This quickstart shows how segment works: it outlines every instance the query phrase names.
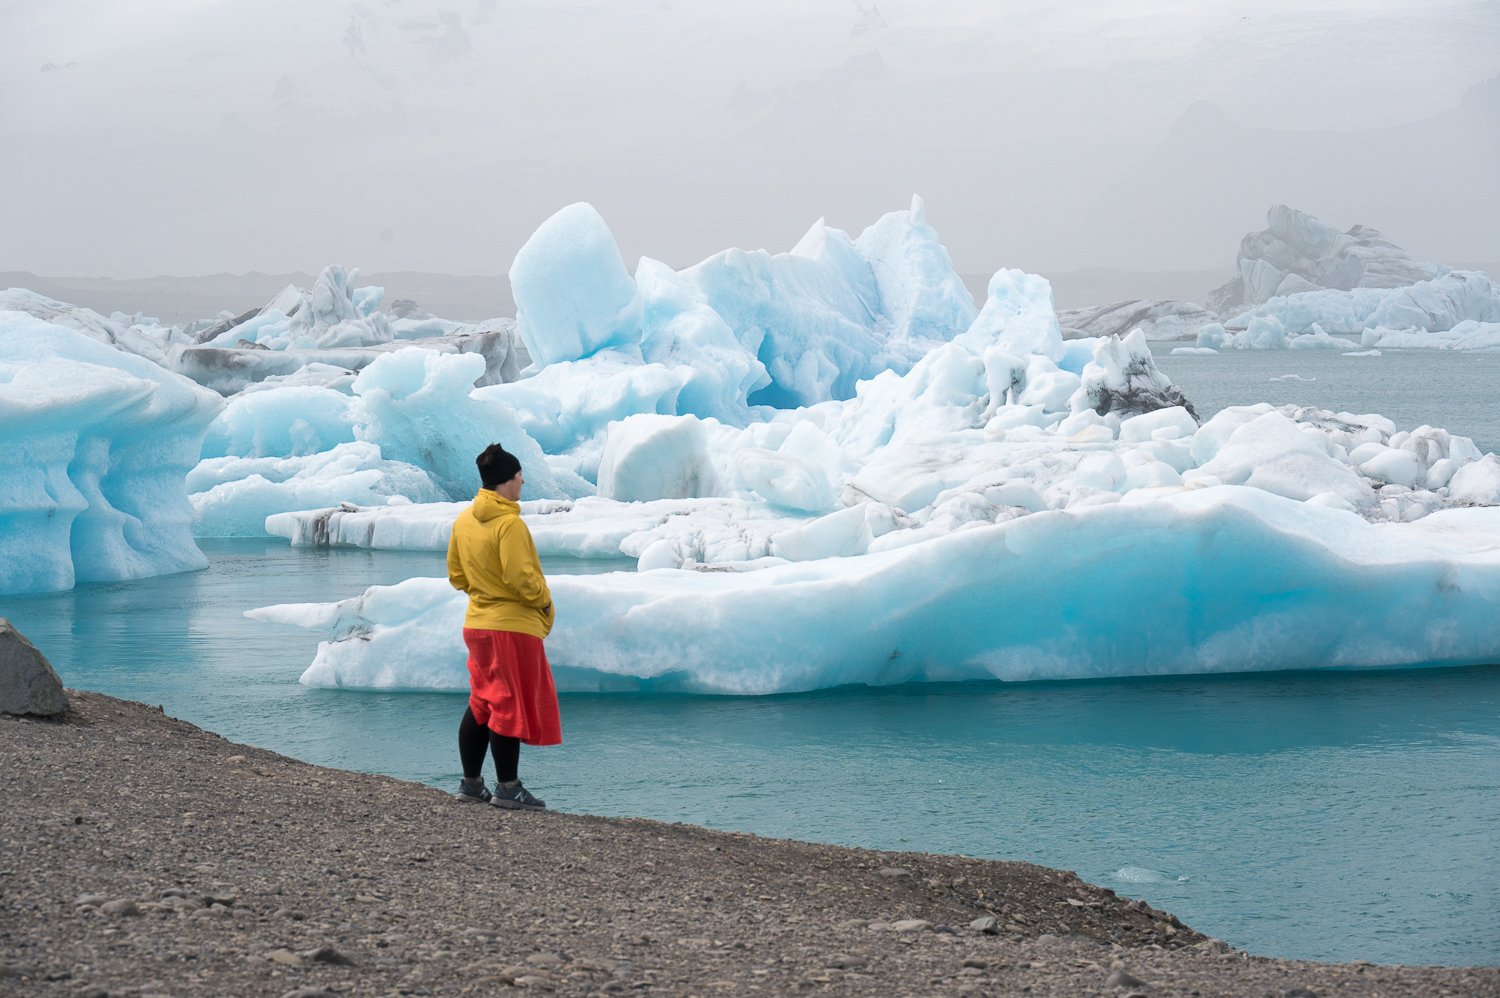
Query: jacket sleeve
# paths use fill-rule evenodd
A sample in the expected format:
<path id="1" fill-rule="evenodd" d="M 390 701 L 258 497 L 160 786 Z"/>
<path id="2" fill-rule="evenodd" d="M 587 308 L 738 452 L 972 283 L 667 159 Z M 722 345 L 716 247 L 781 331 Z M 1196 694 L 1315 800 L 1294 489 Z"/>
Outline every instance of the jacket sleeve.
<path id="1" fill-rule="evenodd" d="M 450 540 L 447 555 L 447 567 L 450 584 L 456 589 L 467 593 L 469 589 L 469 582 L 463 569 L 458 549 L 456 528 L 450 535 Z"/>
<path id="2" fill-rule="evenodd" d="M 499 539 L 502 580 L 524 605 L 540 610 L 551 605 L 552 599 L 529 530 L 517 516 L 503 527 Z"/>

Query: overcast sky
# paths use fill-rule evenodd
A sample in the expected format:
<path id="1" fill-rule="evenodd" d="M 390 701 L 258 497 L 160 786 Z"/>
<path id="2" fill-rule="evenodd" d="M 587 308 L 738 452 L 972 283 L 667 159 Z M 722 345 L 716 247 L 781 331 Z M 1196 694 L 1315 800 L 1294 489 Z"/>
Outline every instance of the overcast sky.
<path id="1" fill-rule="evenodd" d="M 628 262 L 645 253 L 681 267 L 728 246 L 787 250 L 818 216 L 853 232 L 920 193 L 960 272 L 1102 264 L 1152 269 L 1229 264 L 1236 248 L 1166 227 L 1134 253 L 1129 232 L 1080 237 L 1110 191 L 1141 171 L 1194 101 L 1211 101 L 1232 123 L 1254 129 L 1353 131 L 1385 128 L 1451 110 L 1472 86 L 1500 72 L 1500 0 L 1275 0 L 1271 2 L 850 2 L 563 2 L 498 0 L 177 0 L 0 0 L 0 268 L 71 277 L 308 270 L 335 262 L 371 270 L 501 274 L 538 222 L 570 201 L 591 200 L 611 224 Z M 1402 231 L 1420 257 L 1481 259 L 1500 258 L 1500 217 L 1491 225 Z M 1260 227 L 1265 206 L 1226 208 L 1228 232 Z M 1382 226 L 1380 203 L 1332 207 L 1373 216 L 1329 220 Z M 1246 149 L 1243 169 L 1261 170 L 1277 150 Z"/>

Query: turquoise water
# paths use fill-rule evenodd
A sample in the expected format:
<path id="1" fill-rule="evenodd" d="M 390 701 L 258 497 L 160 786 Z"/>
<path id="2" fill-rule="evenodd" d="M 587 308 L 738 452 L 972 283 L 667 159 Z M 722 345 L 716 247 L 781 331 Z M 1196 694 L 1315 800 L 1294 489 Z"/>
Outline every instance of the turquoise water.
<path id="1" fill-rule="evenodd" d="M 1500 963 L 1500 676 L 1500 667 L 1384 673 L 1283 674 L 1060 684 L 921 686 L 751 698 L 574 694 L 563 698 L 564 746 L 522 752 L 523 776 L 555 807 L 874 847 L 961 853 L 1055 865 L 1175 912 L 1194 927 L 1259 953 L 1314 958 L 1457 964 Z M 313 690 L 295 682 L 315 652 L 316 634 L 245 619 L 242 610 L 274 602 L 326 601 L 355 594 L 368 585 L 443 572 L 440 554 L 296 550 L 272 541 L 204 542 L 212 566 L 204 572 L 0 601 L 0 609 L 48 655 L 69 684 L 145 701 L 238 741 L 261 745 L 316 763 L 384 773 L 450 786 L 457 778 L 454 742 L 463 696 Z M 1129 866 L 1157 872 L 1159 880 L 1123 880 L 1116 873 Z M 610 564 L 549 563 L 549 572 L 610 569 Z"/>
<path id="2" fill-rule="evenodd" d="M 1347 357 L 1335 350 L 1231 351 L 1214 356 L 1170 355 L 1171 344 L 1154 344 L 1156 365 L 1179 385 L 1204 420 L 1227 406 L 1261 402 L 1306 405 L 1358 414 L 1381 413 L 1395 421 L 1399 429 L 1411 430 L 1424 423 L 1472 438 L 1482 452 L 1500 451 L 1500 352 L 1486 353 L 1427 350 L 1383 352 L 1380 357 Z M 1293 373 L 1303 379 L 1270 381 Z"/>

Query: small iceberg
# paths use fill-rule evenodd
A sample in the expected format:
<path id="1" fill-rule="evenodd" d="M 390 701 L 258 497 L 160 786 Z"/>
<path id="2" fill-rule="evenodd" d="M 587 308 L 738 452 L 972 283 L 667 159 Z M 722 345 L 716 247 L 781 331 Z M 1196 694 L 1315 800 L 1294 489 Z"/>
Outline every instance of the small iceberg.
<path id="1" fill-rule="evenodd" d="M 1120 869 L 1113 875 L 1118 879 L 1133 883 L 1153 883 L 1186 882 L 1189 878 L 1185 876 L 1176 877 L 1164 872 L 1136 866 L 1128 866 Z"/>

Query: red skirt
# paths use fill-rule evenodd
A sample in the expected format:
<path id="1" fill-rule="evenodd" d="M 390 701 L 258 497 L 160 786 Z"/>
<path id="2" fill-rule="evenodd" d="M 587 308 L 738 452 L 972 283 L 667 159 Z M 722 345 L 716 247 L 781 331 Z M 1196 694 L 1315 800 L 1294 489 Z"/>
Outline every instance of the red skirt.
<path id="1" fill-rule="evenodd" d="M 497 630 L 464 628 L 463 636 L 469 650 L 468 665 L 471 682 L 470 708 L 476 721 L 500 736 L 514 737 L 529 745 L 540 746 L 561 744 L 561 735 L 558 702 L 553 679 L 541 639 L 524 633 Z"/>

